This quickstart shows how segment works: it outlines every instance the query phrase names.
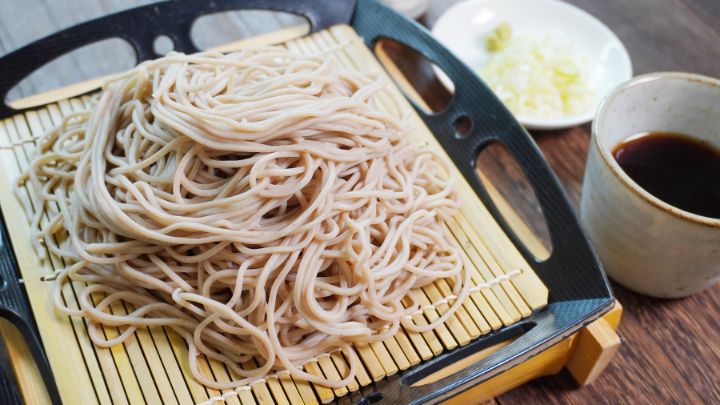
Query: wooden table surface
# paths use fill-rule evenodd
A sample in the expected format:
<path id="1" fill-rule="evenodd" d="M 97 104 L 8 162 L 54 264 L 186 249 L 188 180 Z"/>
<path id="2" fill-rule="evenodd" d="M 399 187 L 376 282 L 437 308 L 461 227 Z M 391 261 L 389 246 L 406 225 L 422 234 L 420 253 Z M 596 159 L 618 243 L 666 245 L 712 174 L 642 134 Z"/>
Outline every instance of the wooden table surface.
<path id="1" fill-rule="evenodd" d="M 601 377 L 592 385 L 578 388 L 567 372 L 535 381 L 493 400 L 501 404 L 524 403 L 720 403 L 720 285 L 689 298 L 678 300 L 657 300 L 641 296 L 614 284 L 614 291 L 626 310 L 618 332 L 623 340 L 623 347 Z M 636 74 L 657 71 L 686 71 L 720 77 L 720 0 L 568 0 L 597 17 L 614 30 L 628 48 Z M 29 0 L 12 2 L 0 1 L 0 55 L 8 52 L 61 28 L 108 13 L 150 2 L 146 0 L 63 1 Z M 132 66 L 131 53 L 116 46 L 108 49 L 90 49 L 43 70 L 13 93 L 13 99 Z M 574 206 L 578 206 L 589 137 L 589 124 L 564 130 L 532 133 L 543 152 L 563 184 Z M 216 45 L 296 23 L 298 19 L 261 13 L 246 13 L 217 17 L 198 31 L 196 38 L 201 44 Z M 482 158 L 481 167 L 533 227 L 542 233 L 542 221 L 531 203 L 531 194 L 505 154 L 495 153 Z M 440 106 L 450 97 L 434 78 L 431 71 L 408 51 L 392 48 L 405 70 L 430 106 Z M 456 1 L 433 0 L 430 10 L 420 21 L 431 27 L 441 13 Z"/>

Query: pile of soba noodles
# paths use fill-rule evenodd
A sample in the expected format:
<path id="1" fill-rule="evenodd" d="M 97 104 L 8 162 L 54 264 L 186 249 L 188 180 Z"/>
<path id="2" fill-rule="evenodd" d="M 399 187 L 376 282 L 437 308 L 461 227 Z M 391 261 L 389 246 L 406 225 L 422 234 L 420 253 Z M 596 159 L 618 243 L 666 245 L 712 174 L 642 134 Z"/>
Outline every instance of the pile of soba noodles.
<path id="1" fill-rule="evenodd" d="M 31 215 L 39 252 L 47 251 L 62 258 L 66 266 L 57 272 L 55 301 L 60 313 L 85 318 L 93 342 L 104 347 L 121 343 L 139 328 L 164 325 L 183 337 L 189 347 L 190 369 L 199 382 L 217 389 L 241 387 L 284 369 L 296 378 L 333 387 L 347 386 L 360 364 L 352 344 L 379 341 L 391 338 L 401 326 L 411 331 L 429 331 L 446 320 L 463 301 L 457 298 L 437 320 L 418 326 L 411 317 L 422 308 L 419 288 L 441 278 L 447 279 L 459 298 L 468 294 L 469 274 L 458 249 L 443 224 L 457 207 L 452 174 L 437 155 L 410 142 L 405 118 L 385 111 L 403 111 L 386 89 L 388 82 L 343 67 L 321 56 L 302 56 L 280 47 L 261 47 L 234 53 L 173 54 L 141 65 L 108 83 L 89 111 L 68 116 L 63 123 L 40 140 L 29 170 L 20 177 L 18 187 L 28 186 L 35 205 Z M 305 372 L 302 365 L 318 356 L 340 350 L 351 367 L 339 382 Z M 218 383 L 198 370 L 197 357 L 203 355 L 223 363 L 241 378 L 228 383 Z M 78 294 L 79 310 L 64 306 L 61 290 L 70 282 L 88 283 Z M 120 337 L 106 340 L 103 327 L 120 328 Z"/>

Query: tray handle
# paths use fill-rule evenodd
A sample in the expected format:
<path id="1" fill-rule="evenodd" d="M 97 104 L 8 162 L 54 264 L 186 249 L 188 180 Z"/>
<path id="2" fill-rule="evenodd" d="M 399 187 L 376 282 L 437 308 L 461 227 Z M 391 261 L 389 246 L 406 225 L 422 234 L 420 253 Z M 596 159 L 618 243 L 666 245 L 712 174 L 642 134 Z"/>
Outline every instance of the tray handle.
<path id="1" fill-rule="evenodd" d="M 516 247 L 550 291 L 550 305 L 530 318 L 534 326 L 505 347 L 452 376 L 424 386 L 409 387 L 406 374 L 416 374 L 416 369 L 378 385 L 379 390 L 370 397 L 360 399 L 359 403 L 420 403 L 440 401 L 450 395 L 486 380 L 536 354 L 577 330 L 598 316 L 612 305 L 612 296 L 609 285 L 596 256 L 576 217 L 560 183 L 548 165 L 532 138 L 476 74 L 442 45 L 425 29 L 415 22 L 401 16 L 375 0 L 359 0 L 351 25 L 372 50 L 383 37 L 394 40 L 412 48 L 440 67 L 455 84 L 455 93 L 451 102 L 444 110 L 436 113 L 428 113 L 409 98 L 418 113 Z M 521 167 L 536 195 L 548 228 L 552 245 L 551 255 L 546 260 L 539 261 L 523 243 L 502 215 L 476 173 L 476 159 L 483 148 L 495 142 L 504 144 Z M 463 117 L 471 121 L 470 131 L 464 137 L 457 137 L 454 122 Z M 478 339 L 477 345 L 489 345 L 498 338 L 492 334 Z"/>
<path id="2" fill-rule="evenodd" d="M 581 227 L 560 183 L 548 165 L 533 139 L 475 73 L 442 45 L 422 26 L 396 13 L 375 0 L 360 0 L 351 24 L 372 50 L 377 41 L 384 38 L 392 39 L 412 48 L 440 67 L 455 84 L 455 94 L 449 105 L 442 112 L 428 113 L 409 98 L 419 114 L 517 248 L 553 293 L 555 299 L 564 300 L 609 296 L 609 286 L 587 237 Z M 521 167 L 534 190 L 548 227 L 552 245 L 551 255 L 545 260 L 537 260 L 506 221 L 476 173 L 476 159 L 483 148 L 495 142 L 504 144 Z M 464 117 L 472 122 L 468 133 L 461 137 L 455 136 L 454 121 Z"/>
<path id="3" fill-rule="evenodd" d="M 162 56 L 155 53 L 153 49 L 153 42 L 158 36 L 165 35 L 173 40 L 175 50 L 187 53 L 199 52 L 191 38 L 190 31 L 195 20 L 204 15 L 226 11 L 246 9 L 257 9 L 289 12 L 305 17 L 310 24 L 312 33 L 339 23 L 349 23 L 355 6 L 355 0 L 222 0 L 208 1 L 186 0 L 172 0 L 152 4 L 120 12 L 76 25 L 31 43 L 0 58 L 0 119 L 25 111 L 12 108 L 5 101 L 8 93 L 14 86 L 33 72 L 47 63 L 65 54 L 84 46 L 106 39 L 121 38 L 129 42 L 135 52 L 137 63 Z"/>

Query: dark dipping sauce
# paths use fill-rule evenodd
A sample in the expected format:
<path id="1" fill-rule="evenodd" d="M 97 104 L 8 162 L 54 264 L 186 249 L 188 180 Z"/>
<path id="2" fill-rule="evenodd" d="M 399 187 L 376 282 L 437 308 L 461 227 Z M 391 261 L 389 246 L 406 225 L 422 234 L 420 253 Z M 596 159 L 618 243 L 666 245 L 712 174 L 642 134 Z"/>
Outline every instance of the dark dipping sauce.
<path id="1" fill-rule="evenodd" d="M 677 133 L 653 132 L 637 134 L 627 138 L 613 149 L 613 155 L 623 170 L 641 187 L 651 194 L 669 204 L 686 211 L 706 217 L 720 218 L 720 150 L 695 138 Z"/>

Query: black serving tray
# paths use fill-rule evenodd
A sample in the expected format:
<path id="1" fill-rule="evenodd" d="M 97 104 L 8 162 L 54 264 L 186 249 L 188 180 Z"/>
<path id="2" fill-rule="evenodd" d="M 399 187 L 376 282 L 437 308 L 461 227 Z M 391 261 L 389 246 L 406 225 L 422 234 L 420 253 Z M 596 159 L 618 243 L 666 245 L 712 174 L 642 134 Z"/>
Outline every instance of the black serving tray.
<path id="1" fill-rule="evenodd" d="M 515 366 L 574 333 L 610 309 L 614 300 L 606 276 L 559 183 L 531 137 L 473 71 L 435 40 L 425 28 L 382 5 L 378 0 L 215 0 L 211 1 L 171 0 L 128 10 L 80 24 L 39 40 L 0 58 L 0 97 L 4 100 L 9 90 L 21 80 L 46 63 L 75 49 L 108 38 L 123 38 L 132 45 L 139 61 L 160 57 L 153 50 L 153 41 L 160 35 L 170 36 L 177 51 L 188 53 L 198 52 L 190 37 L 190 27 L 199 16 L 223 11 L 245 9 L 260 9 L 284 11 L 304 16 L 310 23 L 312 33 L 337 24 L 350 24 L 372 49 L 380 38 L 392 39 L 415 49 L 441 68 L 456 85 L 453 100 L 442 112 L 429 114 L 415 104 L 415 109 L 510 238 L 550 291 L 549 305 L 518 323 L 477 339 L 465 346 L 441 354 L 408 370 L 377 382 L 362 390 L 338 399 L 340 403 L 362 403 L 415 404 L 440 402 Z M 536 260 L 504 219 L 475 172 L 476 157 L 484 147 L 495 142 L 503 143 L 522 168 L 534 190 L 547 223 L 553 249 L 550 257 L 543 261 Z M 3 218 L 0 260 L 0 314 L 13 322 L 23 334 L 38 364 L 53 402 L 60 403 L 60 398 L 32 316 Z M 489 356 L 452 375 L 431 383 L 415 387 L 410 386 L 423 377 L 483 348 L 511 338 L 516 339 Z M 454 137 L 454 121 L 464 117 L 470 120 L 471 127 L 466 137 Z M 18 398 L 11 377 L 0 388 L 0 398 Z M 11 108 L 2 101 L 0 105 L 0 119 L 24 111 Z"/>

